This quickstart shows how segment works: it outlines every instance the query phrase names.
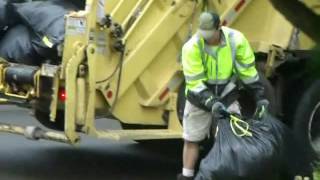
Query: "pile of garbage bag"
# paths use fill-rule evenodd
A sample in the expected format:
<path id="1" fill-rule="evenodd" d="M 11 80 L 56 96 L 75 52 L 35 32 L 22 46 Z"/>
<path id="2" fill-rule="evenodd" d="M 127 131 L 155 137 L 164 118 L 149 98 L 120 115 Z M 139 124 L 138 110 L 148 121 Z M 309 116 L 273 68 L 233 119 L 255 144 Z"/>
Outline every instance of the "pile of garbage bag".
<path id="1" fill-rule="evenodd" d="M 218 120 L 218 131 L 215 139 L 215 143 L 209 153 L 201 162 L 199 170 L 195 180 L 277 180 L 292 179 L 296 174 L 308 176 L 312 173 L 311 163 L 303 152 L 303 147 L 299 146 L 299 143 L 293 135 L 289 128 L 273 116 L 268 114 L 263 119 L 259 120 L 250 119 L 245 121 L 236 116 L 231 115 L 227 118 Z"/>
<path id="2" fill-rule="evenodd" d="M 69 1 L 61 0 L 39 1 L 26 2 L 6 0 L 0 0 L 0 57 L 10 62 L 20 63 L 30 65 L 40 65 L 44 61 L 49 59 L 51 63 L 55 64 L 59 63 L 61 57 L 58 57 L 57 47 L 63 43 L 65 34 L 65 15 L 73 11 L 79 10 L 79 7 L 78 7 Z"/>

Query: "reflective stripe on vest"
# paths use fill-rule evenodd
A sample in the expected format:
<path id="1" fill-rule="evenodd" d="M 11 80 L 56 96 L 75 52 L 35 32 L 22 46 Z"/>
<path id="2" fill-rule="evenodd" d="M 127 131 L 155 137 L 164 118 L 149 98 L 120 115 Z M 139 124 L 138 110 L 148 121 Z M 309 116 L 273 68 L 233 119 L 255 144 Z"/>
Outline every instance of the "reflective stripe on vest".
<path id="1" fill-rule="evenodd" d="M 208 73 L 207 72 L 206 60 L 206 58 L 207 60 L 206 55 L 204 51 L 204 48 L 201 42 L 201 40 L 202 39 L 198 38 L 198 41 L 197 41 L 200 52 L 200 54 L 202 62 L 204 69 L 204 74 Z"/>
<path id="2" fill-rule="evenodd" d="M 187 81 L 193 81 L 202 79 L 206 77 L 205 73 L 201 73 L 193 76 L 189 76 L 185 75 L 186 82 Z"/>
<path id="3" fill-rule="evenodd" d="M 234 33 L 231 31 L 229 34 L 229 40 L 231 49 L 232 57 L 232 61 L 235 68 L 234 68 L 237 74 L 238 74 L 238 71 L 236 63 L 237 63 L 236 60 L 236 43 L 234 39 Z"/>
<path id="4" fill-rule="evenodd" d="M 232 54 L 232 60 L 235 68 L 234 68 L 236 72 L 238 75 L 239 77 L 239 71 L 247 69 L 252 67 L 255 66 L 255 62 L 249 64 L 245 64 L 240 62 L 236 60 L 236 43 L 234 37 L 234 33 L 231 31 L 229 34 L 229 38 Z M 249 77 L 244 79 L 240 78 L 243 83 L 246 84 L 250 84 L 255 82 L 259 80 L 259 76 L 258 74 L 253 77 Z"/>
<path id="5" fill-rule="evenodd" d="M 197 87 L 192 89 L 193 92 L 198 93 L 208 88 L 206 86 L 202 84 L 203 85 L 197 86 Z M 187 89 L 186 88 L 186 90 L 187 90 Z"/>
<path id="6" fill-rule="evenodd" d="M 230 79 L 225 79 L 211 80 L 211 79 L 206 82 L 210 85 L 217 85 L 215 84 L 219 85 L 223 85 L 228 83 Z"/>
<path id="7" fill-rule="evenodd" d="M 241 79 L 244 84 L 249 84 L 259 81 L 259 76 L 257 73 L 254 77 L 244 78 L 246 79 Z"/>
<path id="8" fill-rule="evenodd" d="M 235 65 L 235 69 L 236 71 L 240 70 L 244 70 L 252 67 L 255 66 L 255 61 L 249 64 L 245 64 L 236 60 L 236 43 L 234 39 L 234 33 L 232 32 L 229 33 L 230 47 L 231 45 L 233 64 Z"/>

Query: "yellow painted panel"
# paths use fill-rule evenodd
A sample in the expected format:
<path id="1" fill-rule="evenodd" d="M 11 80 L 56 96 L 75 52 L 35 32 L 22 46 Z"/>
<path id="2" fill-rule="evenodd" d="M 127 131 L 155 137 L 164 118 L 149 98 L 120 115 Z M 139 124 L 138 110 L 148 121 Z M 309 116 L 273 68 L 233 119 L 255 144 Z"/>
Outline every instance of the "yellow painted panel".
<path id="1" fill-rule="evenodd" d="M 272 7 L 269 1 L 263 0 L 253 0 L 249 5 L 242 13 L 234 23 L 232 27 L 239 30 L 244 33 L 244 34 L 249 40 L 251 42 L 266 44 L 273 45 L 277 45 L 283 48 L 287 48 L 289 41 L 290 41 L 293 29 L 292 25 L 279 13 Z M 264 51 L 259 49 L 254 49 L 257 51 Z"/>

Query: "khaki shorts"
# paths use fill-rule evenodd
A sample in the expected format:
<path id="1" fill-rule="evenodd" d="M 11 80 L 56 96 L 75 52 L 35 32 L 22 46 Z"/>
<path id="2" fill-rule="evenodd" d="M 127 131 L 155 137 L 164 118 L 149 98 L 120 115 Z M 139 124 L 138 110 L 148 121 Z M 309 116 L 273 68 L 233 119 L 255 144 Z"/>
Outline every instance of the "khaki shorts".
<path id="1" fill-rule="evenodd" d="M 199 142 L 203 140 L 207 137 L 214 133 L 214 132 L 210 133 L 212 122 L 212 117 L 211 113 L 203 110 L 193 105 L 188 101 L 186 101 L 183 120 L 183 138 L 188 141 L 193 142 Z M 229 112 L 234 112 L 240 114 L 240 106 L 237 100 L 235 102 L 231 104 L 228 108 Z"/>

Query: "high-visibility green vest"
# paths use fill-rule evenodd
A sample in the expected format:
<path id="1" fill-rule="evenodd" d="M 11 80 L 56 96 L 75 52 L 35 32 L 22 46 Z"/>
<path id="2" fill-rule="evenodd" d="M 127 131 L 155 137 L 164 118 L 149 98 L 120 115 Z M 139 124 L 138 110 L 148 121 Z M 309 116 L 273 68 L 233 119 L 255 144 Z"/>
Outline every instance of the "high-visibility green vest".
<path id="1" fill-rule="evenodd" d="M 206 84 L 213 85 L 217 84 L 222 85 L 228 83 L 232 76 L 232 75 L 236 73 L 241 81 L 245 84 L 250 84 L 260 80 L 255 66 L 255 57 L 248 41 L 241 32 L 227 27 L 222 27 L 223 39 L 219 46 L 213 47 L 208 46 L 200 35 L 196 34 L 187 42 L 184 45 L 182 49 L 182 62 L 183 70 L 186 82 L 186 92 L 190 91 L 199 92 L 207 89 Z"/>

